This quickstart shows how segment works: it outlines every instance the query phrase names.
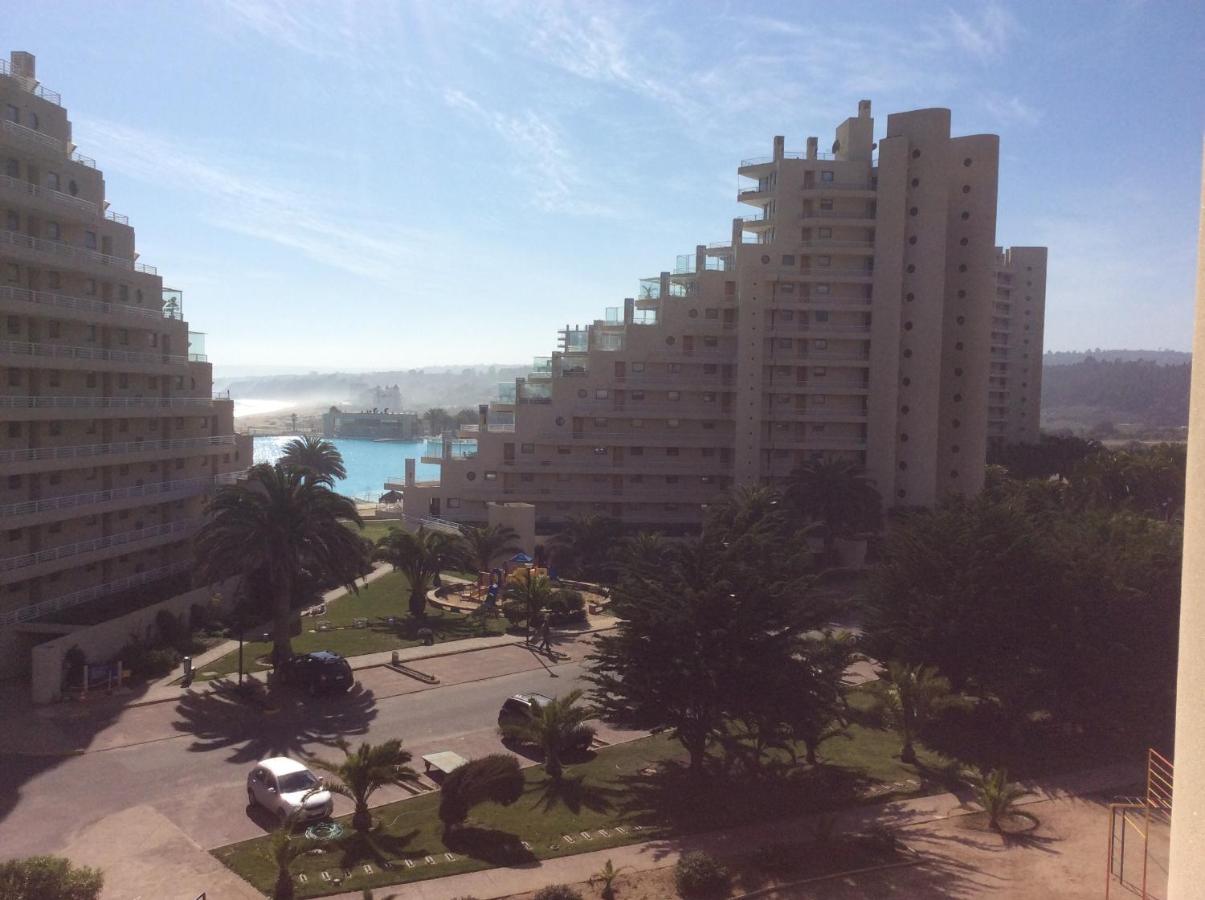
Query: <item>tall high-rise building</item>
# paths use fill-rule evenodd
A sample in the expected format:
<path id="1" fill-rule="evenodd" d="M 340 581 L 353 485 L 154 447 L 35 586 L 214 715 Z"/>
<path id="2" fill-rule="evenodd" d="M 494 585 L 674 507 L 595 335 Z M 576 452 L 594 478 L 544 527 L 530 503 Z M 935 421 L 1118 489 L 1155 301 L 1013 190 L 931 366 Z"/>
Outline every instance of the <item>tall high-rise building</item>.
<path id="1" fill-rule="evenodd" d="M 989 377 L 988 426 L 989 448 L 1012 444 L 1030 444 L 1038 442 L 1043 358 L 1043 339 L 1047 250 L 1043 247 L 1013 247 L 1009 249 L 997 248 L 996 288 L 992 316 L 991 352 Z"/>
<path id="2" fill-rule="evenodd" d="M 212 370 L 204 353 L 203 335 L 188 331 L 181 291 L 165 288 L 157 270 L 138 261 L 133 227 L 109 207 L 103 178 L 94 161 L 77 152 L 61 97 L 37 82 L 33 55 L 16 51 L 0 66 L 0 321 L 0 675 L 12 674 L 29 663 L 22 647 L 54 632 L 53 623 L 172 596 L 190 587 L 191 540 L 208 492 L 251 464 L 250 440 L 234 435 L 232 401 L 212 397 Z"/>
<path id="3" fill-rule="evenodd" d="M 993 135 L 952 136 L 948 109 L 926 109 L 891 115 L 876 145 L 869 101 L 860 102 L 857 114 L 838 126 L 830 154 L 819 152 L 817 138 L 808 138 L 806 152 L 785 152 L 783 138 L 775 137 L 772 156 L 741 162 L 738 201 L 756 207 L 755 214 L 733 221 L 731 243 L 699 245 L 671 270 L 641 282 L 639 293 L 590 326 L 563 329 L 560 349 L 481 412 L 480 423 L 432 446 L 428 457 L 441 463 L 440 482 L 417 483 L 410 461 L 402 484 L 408 514 L 471 521 L 485 521 L 488 502 L 521 501 L 536 504 L 537 519 L 550 526 L 574 513 L 605 513 L 631 524 L 660 528 L 699 522 L 702 505 L 732 484 L 778 483 L 807 460 L 846 460 L 865 467 L 888 505 L 927 505 L 948 494 L 973 494 L 982 487 L 989 431 L 994 325 L 1000 314 L 999 284 L 1024 273 L 1036 298 L 1044 296 L 1045 250 L 1030 248 L 998 256 L 995 241 L 999 139 Z M 1034 366 L 1041 361 L 1041 306 L 1035 302 L 1029 332 L 1010 320 L 1007 336 L 1022 335 Z M 1039 395 L 1031 374 L 1023 408 L 1016 416 L 1016 434 L 1035 422 Z M 1008 391 L 1027 360 L 1007 357 Z"/>

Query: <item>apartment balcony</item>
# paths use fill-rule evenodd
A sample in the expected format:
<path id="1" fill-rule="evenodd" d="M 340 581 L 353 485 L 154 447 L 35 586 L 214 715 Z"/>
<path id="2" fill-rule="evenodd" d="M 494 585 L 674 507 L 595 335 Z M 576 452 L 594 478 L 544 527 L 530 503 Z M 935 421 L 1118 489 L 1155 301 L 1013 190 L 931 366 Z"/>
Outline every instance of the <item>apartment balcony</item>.
<path id="1" fill-rule="evenodd" d="M 568 460 L 561 456 L 549 459 L 519 458 L 503 461 L 504 470 L 552 475 L 559 473 L 606 475 L 655 474 L 705 475 L 727 475 L 731 473 L 733 463 L 716 456 L 704 458 L 694 455 L 669 461 L 648 460 L 643 456 L 625 456 L 621 459 L 609 454 L 588 460 Z"/>
<path id="2" fill-rule="evenodd" d="M 458 437 L 467 439 L 474 440 L 482 433 L 479 424 L 464 424 L 459 426 L 458 433 Z M 489 423 L 485 433 L 511 434 L 515 433 L 515 425 L 512 423 L 507 424 Z"/>
<path id="3" fill-rule="evenodd" d="M 865 437 L 854 436 L 836 437 L 818 437 L 809 435 L 805 437 L 787 437 L 773 435 L 763 438 L 763 450 L 786 449 L 798 450 L 829 449 L 852 450 L 863 450 L 867 447 Z"/>
<path id="4" fill-rule="evenodd" d="M 802 243 L 807 254 L 812 255 L 820 254 L 837 256 L 848 255 L 873 255 L 875 248 L 874 243 L 869 241 L 848 241 L 824 239 L 813 239 Z"/>
<path id="5" fill-rule="evenodd" d="M 737 200 L 739 202 L 762 206 L 768 202 L 774 197 L 775 191 L 773 187 L 769 185 L 768 180 L 764 180 L 755 187 L 742 189 L 738 189 Z"/>
<path id="6" fill-rule="evenodd" d="M 67 446 L 57 446 L 11 449 L 0 449 L 0 465 L 4 465 L 6 474 L 11 475 L 103 465 L 148 462 L 166 458 L 201 455 L 210 452 L 221 452 L 223 448 L 236 446 L 238 436 L 233 434 L 196 438 L 184 438 Z"/>
<path id="7" fill-rule="evenodd" d="M 805 185 L 802 189 L 802 195 L 806 197 L 821 196 L 832 194 L 839 194 L 847 196 L 864 196 L 870 198 L 874 197 L 876 193 L 875 187 L 864 181 L 824 181 L 811 185 Z"/>
<path id="8" fill-rule="evenodd" d="M 93 322 L 97 315 L 111 316 L 115 319 L 128 319 L 143 322 L 152 322 L 164 319 L 182 320 L 182 311 L 177 307 L 150 308 L 109 302 L 94 298 L 73 296 L 9 286 L 0 286 L 0 310 L 22 314 L 49 314 L 53 311 L 55 317 Z"/>
<path id="9" fill-rule="evenodd" d="M 850 335 L 869 335 L 871 331 L 871 326 L 867 324 L 858 325 L 852 324 L 835 324 L 827 322 L 807 321 L 797 323 L 796 331 L 811 335 L 815 334 Z M 784 334 L 791 330 L 788 323 L 782 322 L 774 324 L 773 330 L 775 334 Z"/>
<path id="10" fill-rule="evenodd" d="M 681 476 L 683 480 L 676 484 L 631 484 L 621 488 L 576 488 L 564 483 L 554 487 L 538 487 L 528 484 L 503 489 L 498 493 L 504 500 L 539 503 L 558 502 L 619 502 L 625 500 L 646 503 L 667 503 L 698 504 L 706 502 L 722 491 L 717 481 L 712 483 L 702 483 L 696 478 Z"/>
<path id="11" fill-rule="evenodd" d="M 876 219 L 874 213 L 867 211 L 827 210 L 815 209 L 806 211 L 801 215 L 802 220 L 819 224 L 830 221 L 843 225 L 855 224 L 859 226 L 874 227 Z"/>
<path id="12" fill-rule="evenodd" d="M 140 351 L 127 351 L 114 349 L 54 344 L 31 343 L 20 341 L 0 341 L 0 363 L 11 367 L 124 371 L 148 369 L 155 372 L 170 371 L 191 361 L 204 361 L 204 356 L 194 360 L 192 355 L 182 356 Z"/>
<path id="13" fill-rule="evenodd" d="M 210 414 L 218 402 L 229 402 L 229 398 L 180 397 L 174 398 L 134 396 L 124 397 L 21 396 L 0 397 L 0 410 L 20 410 L 21 414 L 11 417 L 26 421 L 37 421 L 124 417 L 166 417 L 186 415 Z"/>
<path id="14" fill-rule="evenodd" d="M 11 121 L 5 120 L 0 123 L 0 133 L 22 145 L 40 154 L 55 163 L 67 162 L 77 164 L 92 169 L 96 169 L 96 161 L 75 151 L 74 146 L 51 136 Z"/>
<path id="15" fill-rule="evenodd" d="M 93 586 L 13 610 L 0 611 L 0 628 L 35 620 L 60 611 L 82 605 L 88 602 L 178 575 L 191 570 L 193 563 L 187 559 Z"/>
<path id="16" fill-rule="evenodd" d="M 69 567 L 79 567 L 114 556 L 128 554 L 179 541 L 188 538 L 199 527 L 196 520 L 188 520 L 156 525 L 64 545 L 14 557 L 0 558 L 0 582 L 10 583 L 40 576 Z"/>
<path id="17" fill-rule="evenodd" d="M 773 217 L 764 212 L 759 214 L 740 217 L 743 230 L 756 233 L 762 233 L 768 231 L 774 226 L 775 222 Z"/>
<path id="18" fill-rule="evenodd" d="M 822 422 L 863 423 L 867 421 L 868 413 L 865 409 L 831 410 L 822 408 L 816 409 L 800 409 L 787 406 L 772 406 L 762 409 L 762 419 L 773 422 Z"/>
<path id="19" fill-rule="evenodd" d="M 27 205 L 52 214 L 57 214 L 69 211 L 78 214 L 86 220 L 99 218 L 100 210 L 98 204 L 70 194 L 45 187 L 4 174 L 0 179 L 0 197 L 22 206 Z"/>
<path id="20" fill-rule="evenodd" d="M 174 480 L 0 505 L 0 520 L 4 521 L 7 528 L 22 528 L 79 516 L 107 512 L 201 495 L 220 485 L 232 484 L 245 475 L 245 471 L 221 474 L 217 476 Z"/>
<path id="21" fill-rule="evenodd" d="M 39 238 L 9 230 L 1 230 L 0 235 L 0 249 L 7 248 L 39 265 L 60 265 L 106 273 L 110 270 L 115 269 L 157 276 L 157 268 L 136 262 L 132 259 L 106 254 L 86 248 L 74 246 L 61 241 Z"/>
<path id="22" fill-rule="evenodd" d="M 802 270 L 798 272 L 801 281 L 813 283 L 844 282 L 851 282 L 865 284 L 873 283 L 874 270 L 863 267 L 814 267 Z"/>
<path id="23" fill-rule="evenodd" d="M 684 433 L 679 429 L 664 427 L 650 428 L 620 432 L 585 431 L 574 433 L 542 432 L 537 435 L 539 440 L 562 446 L 610 447 L 619 446 L 693 447 L 697 448 L 727 446 L 733 442 L 732 430 L 715 430 L 704 433 L 696 431 Z"/>
<path id="24" fill-rule="evenodd" d="M 0 75 L 12 79 L 12 83 L 29 93 L 54 105 L 61 107 L 61 95 L 57 92 L 46 88 L 30 78 L 16 76 L 12 71 L 10 63 L 6 60 L 0 59 Z"/>
<path id="25" fill-rule="evenodd" d="M 776 163 L 775 156 L 765 156 L 741 160 L 737 171 L 744 176 L 746 169 L 757 171 L 770 171 Z M 806 160 L 810 158 L 806 151 L 785 151 L 781 159 L 792 160 Z M 811 159 L 816 160 L 832 160 L 836 158 L 832 153 L 816 153 Z"/>

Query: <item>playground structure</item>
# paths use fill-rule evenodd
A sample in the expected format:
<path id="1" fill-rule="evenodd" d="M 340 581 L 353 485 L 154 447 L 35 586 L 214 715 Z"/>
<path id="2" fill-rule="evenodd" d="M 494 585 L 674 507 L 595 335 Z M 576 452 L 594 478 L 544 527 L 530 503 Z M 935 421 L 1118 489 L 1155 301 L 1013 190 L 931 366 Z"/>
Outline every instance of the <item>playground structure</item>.
<path id="1" fill-rule="evenodd" d="M 1118 894 L 1135 895 L 1145 900 L 1166 896 L 1166 892 L 1152 893 L 1156 886 L 1166 884 L 1167 842 L 1172 810 L 1174 769 L 1172 762 L 1153 749 L 1148 749 L 1145 796 L 1141 797 L 1123 797 L 1109 805 L 1110 826 L 1105 899 L 1109 900 L 1114 885 L 1122 889 Z M 1152 844 L 1154 840 L 1155 859 L 1162 858 L 1163 864 L 1158 873 L 1152 871 Z M 1137 875 L 1133 872 L 1135 857 L 1139 857 L 1140 869 Z"/>
<path id="2" fill-rule="evenodd" d="M 489 571 L 478 572 L 475 582 L 455 585 L 449 591 L 463 601 L 476 604 L 494 616 L 499 613 L 499 605 L 506 591 L 506 587 L 518 578 L 520 572 L 531 572 L 531 577 L 542 576 L 551 577 L 548 569 L 542 566 L 537 566 L 534 560 L 525 553 L 518 553 L 504 564 Z"/>

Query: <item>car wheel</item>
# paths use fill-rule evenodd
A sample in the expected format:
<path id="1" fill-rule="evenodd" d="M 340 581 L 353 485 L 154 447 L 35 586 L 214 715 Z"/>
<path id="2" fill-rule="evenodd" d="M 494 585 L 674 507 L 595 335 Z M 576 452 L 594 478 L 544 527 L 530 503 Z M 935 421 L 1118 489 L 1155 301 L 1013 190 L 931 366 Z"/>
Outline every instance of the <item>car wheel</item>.
<path id="1" fill-rule="evenodd" d="M 289 818 L 289 813 L 283 808 L 278 810 L 277 815 L 280 822 L 282 826 L 286 824 Z"/>
<path id="2" fill-rule="evenodd" d="M 247 799 L 249 807 L 255 807 L 257 803 L 255 796 L 252 790 L 249 787 L 247 790 Z"/>

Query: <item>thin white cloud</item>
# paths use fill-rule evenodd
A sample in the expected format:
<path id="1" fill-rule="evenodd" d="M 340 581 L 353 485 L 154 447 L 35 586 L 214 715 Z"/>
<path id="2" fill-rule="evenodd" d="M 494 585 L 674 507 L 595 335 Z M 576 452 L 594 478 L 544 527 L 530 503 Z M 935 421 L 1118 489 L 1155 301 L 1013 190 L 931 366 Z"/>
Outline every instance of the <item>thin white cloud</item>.
<path id="1" fill-rule="evenodd" d="M 273 183 L 270 172 L 251 170 L 246 160 L 215 162 L 213 153 L 199 158 L 186 143 L 105 120 L 85 119 L 78 122 L 78 132 L 111 169 L 169 191 L 199 199 L 198 216 L 216 227 L 300 251 L 314 261 L 358 276 L 384 282 L 392 281 L 418 260 L 420 236 L 387 222 L 366 223 L 364 215 L 328 198 L 321 200 L 310 191 Z"/>
<path id="2" fill-rule="evenodd" d="M 529 181 L 536 205 L 547 212 L 563 212 L 578 215 L 612 216 L 617 213 L 608 205 L 589 201 L 581 196 L 584 180 L 559 131 L 549 118 L 529 109 L 516 116 L 490 110 L 460 90 L 449 89 L 444 92 L 444 100 L 451 107 L 467 114 L 488 127 L 508 146 L 518 159 L 516 175 Z"/>
<path id="3" fill-rule="evenodd" d="M 989 94 L 984 98 L 983 103 L 989 114 L 1004 124 L 1017 124 L 1031 126 L 1038 124 L 1042 117 L 1041 112 L 1017 96 L 1009 96 L 998 94 Z"/>
<path id="4" fill-rule="evenodd" d="M 988 3 L 981 7 L 975 16 L 967 16 L 953 9 L 948 10 L 946 23 L 950 34 L 957 46 L 969 55 L 985 60 L 993 59 L 1002 55 L 1013 38 L 1019 31 L 1018 21 L 1008 10 L 996 3 Z"/>

